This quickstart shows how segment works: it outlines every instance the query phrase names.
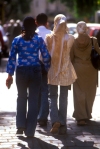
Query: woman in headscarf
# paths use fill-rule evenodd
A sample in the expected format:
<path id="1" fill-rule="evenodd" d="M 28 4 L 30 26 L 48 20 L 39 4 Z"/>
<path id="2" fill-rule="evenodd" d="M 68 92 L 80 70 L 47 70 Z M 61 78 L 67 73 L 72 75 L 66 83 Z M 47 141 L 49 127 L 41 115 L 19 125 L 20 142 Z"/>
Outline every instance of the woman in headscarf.
<path id="1" fill-rule="evenodd" d="M 74 70 L 73 66 L 70 60 L 70 48 L 71 48 L 74 41 L 74 37 L 71 35 L 70 35 L 67 33 L 66 18 L 63 14 L 58 14 L 54 19 L 54 24 L 53 33 L 47 35 L 46 40 L 47 45 L 49 52 L 51 56 L 51 65 L 50 69 L 48 73 L 48 77 L 50 86 L 50 90 L 51 108 L 51 112 L 50 114 L 51 118 L 52 128 L 50 132 L 53 133 L 66 134 L 66 123 L 67 109 L 67 105 L 68 89 L 69 89 L 71 84 L 76 80 L 76 74 Z M 58 85 L 60 86 L 60 91 L 59 95 L 58 97 Z M 59 97 L 59 102 L 58 102 L 58 98 Z M 58 103 L 60 104 L 58 106 Z"/>
<path id="2" fill-rule="evenodd" d="M 96 95 L 97 83 L 97 76 L 98 71 L 93 67 L 91 61 L 91 57 L 92 43 L 91 39 L 88 34 L 87 27 L 86 23 L 83 21 L 81 21 L 77 23 L 77 28 L 78 36 L 75 40 L 73 45 L 71 49 L 71 59 L 73 63 L 78 79 L 76 81 L 73 85 L 74 101 L 74 111 L 73 116 L 76 120 L 78 125 L 86 125 L 88 120 L 92 118 L 92 109 L 94 100 Z M 100 55 L 100 50 L 98 45 L 97 40 L 95 37 L 91 37 L 93 38 L 93 44 L 95 48 L 95 49 Z"/>
<path id="3" fill-rule="evenodd" d="M 38 108 L 38 103 L 39 93 L 41 82 L 41 66 L 39 58 L 39 49 L 40 51 L 43 59 L 44 67 L 45 65 L 45 69 L 47 72 L 50 66 L 50 61 L 51 59 L 46 46 L 43 39 L 35 33 L 36 27 L 35 21 L 34 18 L 30 17 L 26 17 L 23 22 L 22 30 L 22 34 L 14 38 L 13 42 L 12 43 L 10 54 L 7 66 L 8 79 L 7 77 L 6 84 L 9 89 L 11 83 L 12 83 L 13 78 L 12 77 L 14 74 L 16 63 L 16 56 L 18 53 L 18 60 L 16 70 L 16 82 L 18 94 L 17 103 L 17 111 L 16 120 L 17 134 L 23 134 L 24 131 L 27 137 L 33 137 L 34 135 L 37 122 Z M 27 99 L 27 88 L 29 94 Z M 27 107 L 27 102 L 28 100 L 28 110 Z"/>

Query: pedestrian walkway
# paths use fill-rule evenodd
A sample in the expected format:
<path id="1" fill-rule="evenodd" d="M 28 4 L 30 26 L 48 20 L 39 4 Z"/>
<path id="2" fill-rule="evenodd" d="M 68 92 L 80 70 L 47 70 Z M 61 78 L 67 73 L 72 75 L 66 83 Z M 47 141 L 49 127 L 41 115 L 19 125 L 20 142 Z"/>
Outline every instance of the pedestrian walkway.
<path id="1" fill-rule="evenodd" d="M 77 126 L 75 121 L 72 117 L 73 109 L 73 100 L 72 91 L 69 91 L 68 104 L 68 108 L 67 125 L 67 135 L 62 135 L 64 136 L 58 135 L 52 135 L 50 132 L 51 127 L 50 118 L 47 127 L 42 127 L 42 128 L 37 125 L 35 136 L 33 139 L 26 139 L 25 135 L 17 137 L 16 134 L 16 118 L 15 120 L 16 112 L 16 104 L 17 92 L 15 82 L 15 80 L 10 89 L 8 90 L 5 85 L 5 81 L 7 77 L 7 74 L 3 71 L 0 75 L 0 149 L 100 149 L 100 88 L 98 88 L 96 98 L 94 104 L 93 111 L 92 115 L 93 117 L 87 126 Z"/>

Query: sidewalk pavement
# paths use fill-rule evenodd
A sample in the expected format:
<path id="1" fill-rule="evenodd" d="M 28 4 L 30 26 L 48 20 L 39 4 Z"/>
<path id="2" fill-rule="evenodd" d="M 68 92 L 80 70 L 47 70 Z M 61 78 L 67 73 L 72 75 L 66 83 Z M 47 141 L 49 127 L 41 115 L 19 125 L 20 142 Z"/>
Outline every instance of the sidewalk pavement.
<path id="1" fill-rule="evenodd" d="M 15 117 L 16 113 L 16 104 L 17 92 L 15 82 L 14 82 L 9 90 L 7 89 L 5 85 L 5 81 L 8 75 L 4 72 L 1 73 L 0 74 L 0 149 L 100 149 L 100 88 L 98 88 L 96 98 L 94 103 L 92 117 L 93 115 L 93 117 L 87 126 L 77 126 L 75 121 L 72 117 L 73 109 L 73 98 L 72 91 L 69 91 L 68 102 L 68 112 L 66 122 L 67 120 L 67 135 L 62 135 L 64 136 L 58 135 L 52 135 L 50 132 L 51 127 L 50 118 L 47 127 L 42 127 L 42 128 L 37 125 L 35 136 L 34 138 L 30 140 L 25 138 L 24 134 L 23 136 L 16 137 L 16 121 Z"/>

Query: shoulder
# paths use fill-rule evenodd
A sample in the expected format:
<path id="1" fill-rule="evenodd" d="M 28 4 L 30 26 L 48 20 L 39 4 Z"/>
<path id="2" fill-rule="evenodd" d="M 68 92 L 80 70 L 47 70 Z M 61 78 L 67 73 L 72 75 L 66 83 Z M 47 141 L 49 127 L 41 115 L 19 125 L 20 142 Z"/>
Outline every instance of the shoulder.
<path id="1" fill-rule="evenodd" d="M 90 39 L 97 40 L 97 38 L 93 36 L 91 36 Z"/>
<path id="2" fill-rule="evenodd" d="M 48 34 L 53 32 L 49 29 L 46 29 L 46 30 Z"/>
<path id="3" fill-rule="evenodd" d="M 42 37 L 38 34 L 35 34 L 33 37 L 33 41 L 34 39 L 41 40 Z"/>
<path id="4" fill-rule="evenodd" d="M 18 36 L 17 36 L 13 39 L 13 43 L 17 43 L 18 41 L 22 39 L 22 36 L 20 35 Z"/>
<path id="5" fill-rule="evenodd" d="M 94 40 L 93 41 L 94 43 L 98 42 L 96 37 L 92 36 L 89 38 Z"/>
<path id="6" fill-rule="evenodd" d="M 53 33 L 52 31 L 50 34 L 46 34 L 46 38 L 52 38 L 54 34 Z"/>
<path id="7" fill-rule="evenodd" d="M 34 40 L 39 43 L 45 44 L 44 39 L 42 38 L 43 37 L 37 34 L 33 37 L 33 41 Z"/>
<path id="8" fill-rule="evenodd" d="M 16 39 L 21 39 L 22 37 L 22 35 L 19 35 L 14 38 L 15 39 L 18 40 Z"/>

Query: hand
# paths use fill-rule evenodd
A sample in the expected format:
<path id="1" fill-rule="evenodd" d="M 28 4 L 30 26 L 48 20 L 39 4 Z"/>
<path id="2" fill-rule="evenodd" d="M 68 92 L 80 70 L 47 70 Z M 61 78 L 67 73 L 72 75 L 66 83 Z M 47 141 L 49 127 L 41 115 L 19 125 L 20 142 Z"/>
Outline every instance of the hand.
<path id="1" fill-rule="evenodd" d="M 11 85 L 13 82 L 13 77 L 9 75 L 8 74 L 8 78 L 6 80 L 6 85 L 8 88 L 9 90 L 11 86 Z"/>

